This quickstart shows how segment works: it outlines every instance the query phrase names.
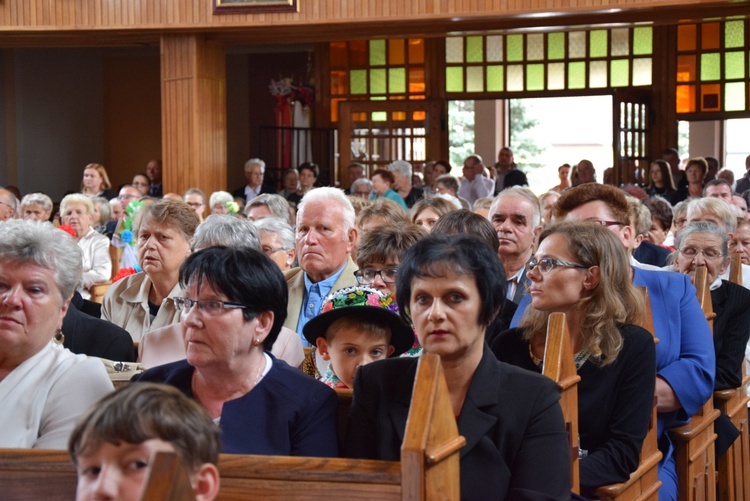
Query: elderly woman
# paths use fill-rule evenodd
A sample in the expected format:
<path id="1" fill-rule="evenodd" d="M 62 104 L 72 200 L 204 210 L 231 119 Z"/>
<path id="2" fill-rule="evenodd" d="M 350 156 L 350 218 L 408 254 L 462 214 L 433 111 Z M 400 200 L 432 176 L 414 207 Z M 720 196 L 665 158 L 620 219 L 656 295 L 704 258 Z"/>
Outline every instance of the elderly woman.
<path id="1" fill-rule="evenodd" d="M 627 251 L 614 234 L 602 226 L 589 223 L 567 222 L 549 227 L 541 235 L 538 249 L 529 266 L 531 304 L 525 313 L 520 328 L 507 331 L 493 341 L 492 349 L 499 360 L 533 371 L 541 372 L 544 353 L 548 315 L 552 312 L 565 312 L 578 373 L 582 377 L 578 389 L 579 434 L 581 451 L 580 474 L 582 494 L 587 497 L 594 496 L 597 487 L 627 480 L 630 473 L 637 468 L 642 441 L 647 433 L 652 410 L 656 369 L 654 341 L 650 333 L 632 323 L 639 321 L 644 311 L 643 299 L 631 282 Z"/>
<path id="2" fill-rule="evenodd" d="M 406 254 L 400 265 L 397 279 L 399 309 L 405 320 L 413 322 L 420 343 L 428 352 L 440 355 L 450 399 L 460 432 L 468 443 L 461 451 L 460 484 L 462 499 L 570 499 L 570 463 L 567 439 L 555 384 L 542 376 L 498 362 L 486 346 L 484 340 L 485 329 L 499 312 L 505 297 L 505 275 L 497 254 L 478 238 L 470 235 L 446 236 L 432 234 L 417 242 Z M 357 373 L 346 442 L 347 456 L 398 461 L 418 359 L 398 357 L 360 367 Z"/>
<path id="3" fill-rule="evenodd" d="M 162 327 L 179 321 L 180 313 L 173 300 L 174 296 L 179 296 L 182 292 L 178 284 L 180 266 L 190 253 L 190 242 L 199 223 L 195 210 L 183 202 L 171 200 L 161 200 L 140 210 L 134 233 L 137 235 L 139 267 L 144 271 L 124 278 L 112 285 L 103 298 L 102 318 L 122 327 L 130 333 L 134 341 L 139 341 L 144 333 L 153 328 Z"/>
<path id="4" fill-rule="evenodd" d="M 75 237 L 83 253 L 81 295 L 87 300 L 90 296 L 89 290 L 93 284 L 106 282 L 111 278 L 112 270 L 112 264 L 109 249 L 110 242 L 108 238 L 95 230 L 92 225 L 94 209 L 93 204 L 89 198 L 81 194 L 71 194 L 63 198 L 60 205 L 61 223 L 70 227 L 75 231 Z"/>
<path id="5" fill-rule="evenodd" d="M 110 220 L 112 210 L 108 200 L 102 197 L 95 197 L 91 200 L 93 205 L 92 222 L 92 226 L 96 231 L 105 235 L 110 239 L 112 235 L 107 233 L 107 224 Z"/>
<path id="6" fill-rule="evenodd" d="M 410 210 L 409 209 L 403 198 L 398 193 L 392 189 L 392 186 L 395 182 L 395 176 L 391 171 L 384 169 L 376 169 L 371 176 L 371 180 L 373 188 L 373 192 L 370 198 L 373 201 L 380 199 L 387 199 L 393 201 L 406 211 Z"/>
<path id="7" fill-rule="evenodd" d="M 296 257 L 295 236 L 293 228 L 284 220 L 272 217 L 254 221 L 255 226 L 259 232 L 261 249 L 264 254 L 272 259 L 282 271 L 287 271 L 295 266 Z"/>
<path id="8" fill-rule="evenodd" d="M 222 428 L 222 453 L 316 456 L 337 456 L 337 435 L 335 427 L 337 398 L 333 390 L 303 374 L 269 353 L 286 318 L 288 293 L 283 274 L 271 260 L 260 252 L 249 248 L 209 247 L 190 256 L 181 269 L 180 280 L 186 295 L 176 300 L 184 315 L 181 320 L 187 359 L 151 369 L 136 377 L 138 381 L 161 382 L 174 385 L 203 405 Z"/>
<path id="9" fill-rule="evenodd" d="M 81 275 L 81 251 L 71 236 L 47 223 L 11 219 L 0 225 L 0 410 L 0 447 L 21 448 L 64 449 L 77 419 L 96 400 L 113 389 L 103 365 L 97 360 L 73 354 L 53 339 L 61 324 Z"/>
<path id="10" fill-rule="evenodd" d="M 428 198 L 424 198 L 418 201 L 412 208 L 410 212 L 411 221 L 415 224 L 424 228 L 427 232 L 431 231 L 433 226 L 441 216 L 447 213 L 461 208 L 450 201 L 440 196 L 436 196 Z"/>
<path id="11" fill-rule="evenodd" d="M 373 193 L 373 187 L 372 183 L 369 179 L 365 178 L 359 178 L 352 183 L 350 187 L 350 196 L 361 198 L 369 201 Z"/>
<path id="12" fill-rule="evenodd" d="M 209 199 L 210 214 L 232 214 L 238 212 L 233 210 L 233 204 L 237 204 L 231 194 L 225 191 L 218 191 L 212 193 Z"/>
<path id="13" fill-rule="evenodd" d="M 53 203 L 48 195 L 41 193 L 26 194 L 21 201 L 21 213 L 23 219 L 29 219 L 37 221 L 49 221 L 53 210 Z"/>
<path id="14" fill-rule="evenodd" d="M 111 184 L 106 170 L 103 165 L 96 163 L 89 163 L 84 169 L 81 190 L 82 194 L 90 198 L 101 196 L 108 199 L 112 199 L 116 196 L 115 192 L 111 190 Z"/>
<path id="15" fill-rule="evenodd" d="M 362 209 L 356 217 L 356 225 L 362 233 L 382 224 L 395 224 L 399 225 L 411 223 L 407 211 L 393 201 L 386 199 L 378 199 Z"/>

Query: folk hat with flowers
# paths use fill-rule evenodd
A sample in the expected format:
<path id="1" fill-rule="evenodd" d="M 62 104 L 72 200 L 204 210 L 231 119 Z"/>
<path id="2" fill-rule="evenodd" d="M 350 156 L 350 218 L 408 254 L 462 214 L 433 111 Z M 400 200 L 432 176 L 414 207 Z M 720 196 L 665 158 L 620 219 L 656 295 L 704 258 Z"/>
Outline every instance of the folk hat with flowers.
<path id="1" fill-rule="evenodd" d="M 347 317 L 382 325 L 388 327 L 391 332 L 391 339 L 390 344 L 395 348 L 391 358 L 400 355 L 412 347 L 414 340 L 413 329 L 403 322 L 397 313 L 397 304 L 392 296 L 387 296 L 372 287 L 364 286 L 345 287 L 330 293 L 324 300 L 322 309 L 320 314 L 307 322 L 303 329 L 303 333 L 308 342 L 315 345 L 317 337 L 324 337 L 331 324 L 340 318 Z"/>

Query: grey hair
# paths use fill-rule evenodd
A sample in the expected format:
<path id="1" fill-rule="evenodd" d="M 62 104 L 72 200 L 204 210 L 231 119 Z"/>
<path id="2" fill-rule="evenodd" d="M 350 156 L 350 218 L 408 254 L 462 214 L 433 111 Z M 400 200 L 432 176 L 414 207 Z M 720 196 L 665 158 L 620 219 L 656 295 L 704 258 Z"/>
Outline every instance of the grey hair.
<path id="1" fill-rule="evenodd" d="M 295 247 L 295 236 L 293 228 L 284 220 L 273 217 L 274 218 L 266 218 L 258 220 L 253 223 L 261 235 L 265 233 L 275 234 L 279 236 L 283 250 L 288 250 Z"/>
<path id="2" fill-rule="evenodd" d="M 675 247 L 678 252 L 686 238 L 691 235 L 697 233 L 705 233 L 714 235 L 720 238 L 722 255 L 728 260 L 728 234 L 721 228 L 712 222 L 701 221 L 697 221 L 688 224 L 675 235 Z"/>
<path id="3" fill-rule="evenodd" d="M 717 216 L 722 222 L 724 227 L 724 231 L 728 233 L 732 233 L 736 231 L 737 225 L 737 217 L 731 206 L 723 200 L 713 197 L 706 197 L 692 200 L 688 203 L 687 210 L 687 220 L 689 221 L 699 213 L 708 213 Z"/>
<path id="4" fill-rule="evenodd" d="M 289 220 L 289 203 L 285 198 L 277 194 L 262 194 L 257 196 L 247 203 L 244 211 L 246 215 L 252 207 L 266 206 L 273 215 L 274 217 L 286 220 Z"/>
<path id="5" fill-rule="evenodd" d="M 78 193 L 66 195 L 61 201 L 59 210 L 61 217 L 65 212 L 68 205 L 73 204 L 79 204 L 85 206 L 87 211 L 87 214 L 91 215 L 93 212 L 93 204 L 90 198 L 85 195 Z"/>
<path id="6" fill-rule="evenodd" d="M 532 210 L 532 226 L 536 227 L 541 224 L 541 205 L 538 197 L 528 188 L 520 186 L 512 186 L 501 191 L 497 196 L 493 202 L 493 206 L 502 198 L 513 196 L 525 199 L 531 204 Z"/>
<path id="7" fill-rule="evenodd" d="M 28 205 L 35 205 L 40 206 L 43 210 L 47 212 L 51 212 L 53 208 L 53 203 L 50 197 L 43 193 L 32 193 L 24 196 L 21 202 L 21 210 L 23 211 L 24 207 Z"/>
<path id="8" fill-rule="evenodd" d="M 259 233 L 251 221 L 226 214 L 210 215 L 196 230 L 190 249 L 195 252 L 211 246 L 240 247 L 251 248 L 259 251 L 261 249 Z"/>
<path id="9" fill-rule="evenodd" d="M 202 199 L 205 205 L 206 197 L 203 191 L 197 188 L 188 188 L 190 189 L 186 190 L 183 196 L 183 201 L 189 195 L 196 194 L 194 195 L 199 195 Z"/>
<path id="10" fill-rule="evenodd" d="M 256 158 L 252 158 L 248 160 L 247 160 L 244 165 L 244 171 L 248 171 L 251 165 L 259 165 L 261 169 L 261 173 L 265 172 L 266 163 L 262 159 Z"/>
<path id="11" fill-rule="evenodd" d="M 6 203 L 11 206 L 14 210 L 14 214 L 18 211 L 19 201 L 12 192 L 3 188 L 0 188 L 0 196 L 4 194 L 5 202 Z"/>
<path id="12" fill-rule="evenodd" d="M 357 188 L 362 185 L 366 186 L 370 193 L 372 195 L 373 188 L 372 183 L 369 179 L 365 178 L 360 178 L 351 183 L 350 188 L 350 193 L 356 192 Z"/>
<path id="13" fill-rule="evenodd" d="M 109 203 L 106 198 L 102 197 L 95 197 L 91 199 L 91 200 L 94 205 L 97 206 L 100 214 L 100 219 L 99 224 L 105 224 L 110 220 L 112 211 Z"/>
<path id="14" fill-rule="evenodd" d="M 297 213 L 297 219 L 299 220 L 304 209 L 307 205 L 315 203 L 324 203 L 328 205 L 329 210 L 337 210 L 330 207 L 331 202 L 339 205 L 343 221 L 343 230 L 345 234 L 355 226 L 355 212 L 351 203 L 342 190 L 332 187 L 319 187 L 311 190 L 303 197 L 299 205 Z"/>
<path id="15" fill-rule="evenodd" d="M 231 194 L 225 191 L 218 191 L 212 193 L 210 197 L 209 206 L 211 208 L 213 208 L 215 204 L 220 203 L 224 204 L 229 203 L 235 201 Z"/>
<path id="16" fill-rule="evenodd" d="M 82 278 L 82 252 L 73 237 L 64 231 L 55 229 L 52 223 L 28 220 L 8 220 L 0 225 L 0 261 L 22 264 L 31 263 L 52 271 L 55 284 L 60 292 L 61 302 L 65 302 L 72 297 Z"/>
<path id="17" fill-rule="evenodd" d="M 387 169 L 392 172 L 397 172 L 407 177 L 407 178 L 411 178 L 412 174 L 412 166 L 409 162 L 402 160 L 397 160 L 392 162 L 392 163 L 388 165 Z"/>

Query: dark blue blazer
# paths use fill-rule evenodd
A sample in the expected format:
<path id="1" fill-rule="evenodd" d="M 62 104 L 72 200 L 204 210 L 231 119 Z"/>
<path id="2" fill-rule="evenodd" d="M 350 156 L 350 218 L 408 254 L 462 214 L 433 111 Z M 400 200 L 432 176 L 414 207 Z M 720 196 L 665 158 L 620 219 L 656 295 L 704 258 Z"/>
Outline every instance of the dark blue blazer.
<path id="1" fill-rule="evenodd" d="M 664 267 L 666 264 L 666 260 L 670 253 L 667 249 L 644 240 L 634 252 L 633 256 L 638 262 L 659 267 Z"/>
<path id="2" fill-rule="evenodd" d="M 272 368 L 254 389 L 241 397 L 224 403 L 220 423 L 223 453 L 331 457 L 338 456 L 338 441 L 336 427 L 338 398 L 332 389 L 271 355 L 273 362 Z M 150 369 L 134 377 L 132 381 L 144 381 L 169 384 L 175 386 L 188 396 L 194 398 L 191 387 L 192 376 L 195 369 L 185 359 Z"/>

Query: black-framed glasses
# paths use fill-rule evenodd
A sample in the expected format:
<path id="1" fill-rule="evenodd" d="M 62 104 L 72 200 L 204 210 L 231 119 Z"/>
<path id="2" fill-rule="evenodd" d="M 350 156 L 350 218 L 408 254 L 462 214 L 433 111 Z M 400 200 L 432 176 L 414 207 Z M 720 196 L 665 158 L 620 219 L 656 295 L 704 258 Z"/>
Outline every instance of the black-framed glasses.
<path id="1" fill-rule="evenodd" d="M 699 253 L 703 254 L 705 258 L 714 259 L 724 256 L 723 252 L 719 249 L 715 248 L 711 248 L 701 249 L 691 246 L 687 246 L 679 250 L 679 252 L 690 259 L 694 259 Z"/>
<path id="2" fill-rule="evenodd" d="M 225 309 L 245 309 L 249 306 L 238 303 L 228 302 L 217 300 L 196 300 L 185 297 L 174 297 L 173 300 L 177 309 L 185 313 L 189 312 L 193 306 L 197 306 L 199 311 L 212 315 L 217 315 Z"/>
<path id="3" fill-rule="evenodd" d="M 538 267 L 539 271 L 543 274 L 547 274 L 557 267 L 586 269 L 590 267 L 580 264 L 567 261 L 550 258 L 543 258 L 538 261 L 534 259 L 528 262 L 527 266 L 530 271 Z"/>
<path id="4" fill-rule="evenodd" d="M 586 219 L 586 222 L 591 222 L 605 227 L 616 226 L 614 225 L 626 226 L 627 224 L 619 221 L 603 220 L 596 218 L 589 218 L 591 219 Z"/>
<path id="5" fill-rule="evenodd" d="M 397 267 L 387 267 L 380 270 L 378 270 L 371 268 L 366 268 L 355 271 L 354 275 L 357 281 L 361 285 L 367 285 L 372 284 L 377 276 L 379 275 L 381 279 L 384 283 L 393 283 L 396 281 Z"/>

